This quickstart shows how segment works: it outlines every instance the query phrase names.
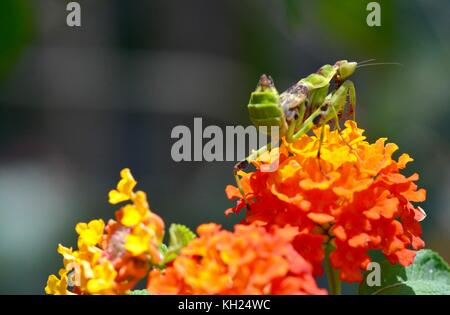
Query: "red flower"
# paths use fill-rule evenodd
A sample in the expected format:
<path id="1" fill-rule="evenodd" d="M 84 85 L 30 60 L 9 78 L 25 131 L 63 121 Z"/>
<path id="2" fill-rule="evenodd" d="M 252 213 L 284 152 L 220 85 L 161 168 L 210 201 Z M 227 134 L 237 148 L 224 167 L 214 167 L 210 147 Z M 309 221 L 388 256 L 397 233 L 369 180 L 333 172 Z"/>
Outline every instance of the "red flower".
<path id="1" fill-rule="evenodd" d="M 241 182 L 251 209 L 246 216 L 246 222 L 262 221 L 272 225 L 283 226 L 287 224 L 299 227 L 299 233 L 293 243 L 300 254 L 313 264 L 315 274 L 321 274 L 324 255 L 322 243 L 329 242 L 334 245 L 335 249 L 330 258 L 334 268 L 340 269 L 341 280 L 352 281 L 361 281 L 361 270 L 365 269 L 370 260 L 366 253 L 370 249 L 380 249 L 392 263 L 399 263 L 405 266 L 411 264 L 416 254 L 411 249 L 421 249 L 424 245 L 421 237 L 421 227 L 419 223 L 424 217 L 423 209 L 413 207 L 412 202 L 420 202 L 425 200 L 425 190 L 417 188 L 414 182 L 418 180 L 418 174 L 407 177 L 400 173 L 411 159 L 407 154 L 402 154 L 396 162 L 391 155 L 399 148 L 393 143 L 384 144 L 386 139 L 380 139 L 372 144 L 366 142 L 362 130 L 358 129 L 355 122 L 347 121 L 341 137 L 337 131 L 330 132 L 327 126 L 323 144 L 321 148 L 321 159 L 316 159 L 319 142 L 318 137 L 305 135 L 294 143 L 283 142 L 279 149 L 279 166 L 276 171 L 269 173 L 260 171 L 262 159 L 252 162 L 258 170 L 250 173 L 241 173 L 242 177 Z M 230 199 L 237 199 L 237 205 L 227 210 L 227 214 L 239 212 L 245 205 L 243 197 L 235 187 L 229 185 L 225 190 Z"/>

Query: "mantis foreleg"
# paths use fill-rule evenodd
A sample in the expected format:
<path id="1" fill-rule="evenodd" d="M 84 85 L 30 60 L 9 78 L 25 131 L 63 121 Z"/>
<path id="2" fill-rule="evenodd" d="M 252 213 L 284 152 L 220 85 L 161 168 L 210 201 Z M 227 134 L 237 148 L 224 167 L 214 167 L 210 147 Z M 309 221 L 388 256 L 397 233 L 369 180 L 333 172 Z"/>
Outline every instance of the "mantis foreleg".
<path id="1" fill-rule="evenodd" d="M 347 102 L 347 94 L 349 97 L 349 101 L 350 105 L 349 106 L 354 109 L 356 105 L 356 99 L 354 86 L 351 81 L 345 81 L 339 89 L 342 91 L 344 91 L 345 99 L 341 96 L 334 99 L 332 96 L 331 102 L 335 102 L 330 104 L 329 109 L 330 113 L 335 123 L 335 127 L 338 131 L 340 137 L 343 141 L 350 149 L 356 156 L 359 160 L 358 154 L 348 141 L 344 138 L 342 134 L 342 130 L 339 123 L 339 117 L 338 112 L 343 110 Z"/>
<path id="2" fill-rule="evenodd" d="M 245 192 L 240 182 L 240 178 L 239 177 L 238 172 L 247 168 L 250 162 L 251 161 L 256 159 L 257 157 L 266 152 L 269 151 L 272 145 L 273 144 L 269 143 L 267 145 L 262 147 L 256 151 L 253 151 L 248 157 L 234 165 L 234 177 L 238 188 L 246 204 L 247 209 L 250 210 L 250 206 L 245 194 Z"/>
<path id="3" fill-rule="evenodd" d="M 346 92 L 346 100 L 347 102 L 347 97 L 348 95 L 349 109 L 349 113 L 353 116 L 353 120 L 357 119 L 356 118 L 356 92 L 355 87 L 353 82 L 349 80 L 345 81 L 344 81 L 340 87 L 341 88 L 343 88 Z M 345 103 L 342 108 L 339 108 L 343 111 L 344 109 Z M 339 110 L 338 113 L 340 112 Z"/>
<path id="4" fill-rule="evenodd" d="M 319 139 L 319 146 L 317 154 L 317 156 L 320 172 L 326 177 L 328 177 L 323 171 L 321 164 L 321 156 L 320 158 L 321 151 L 321 147 L 324 139 L 325 129 L 325 124 L 323 124 L 321 128 L 320 138 Z"/>

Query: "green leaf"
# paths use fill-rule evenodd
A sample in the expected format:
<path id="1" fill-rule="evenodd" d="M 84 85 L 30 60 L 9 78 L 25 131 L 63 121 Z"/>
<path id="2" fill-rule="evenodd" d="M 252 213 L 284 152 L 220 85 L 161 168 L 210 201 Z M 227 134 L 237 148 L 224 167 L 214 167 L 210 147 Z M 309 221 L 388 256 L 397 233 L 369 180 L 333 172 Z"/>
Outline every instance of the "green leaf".
<path id="1" fill-rule="evenodd" d="M 162 264 L 161 262 L 162 267 L 176 258 L 182 248 L 188 245 L 190 241 L 197 236 L 187 227 L 183 225 L 179 224 L 171 224 L 169 231 L 169 246 L 162 244 L 160 247 L 160 252 L 163 257 Z"/>
<path id="2" fill-rule="evenodd" d="M 145 289 L 141 289 L 143 290 L 131 290 L 129 293 L 129 295 L 149 295 L 148 291 Z"/>
<path id="3" fill-rule="evenodd" d="M 381 286 L 369 286 L 366 278 L 376 271 L 373 269 L 366 272 L 359 288 L 359 294 L 384 295 L 450 295 L 450 267 L 439 254 L 431 250 L 426 249 L 417 252 L 414 263 L 408 267 L 404 267 L 398 264 L 392 265 L 389 261 L 385 260 L 380 263 L 381 275 Z"/>
<path id="4" fill-rule="evenodd" d="M 169 245 L 169 250 L 177 249 L 178 250 L 184 247 L 189 244 L 190 241 L 196 237 L 196 235 L 187 227 L 183 225 L 179 224 L 171 224 L 170 228 L 169 229 L 169 238 L 170 236 Z"/>
<path id="5" fill-rule="evenodd" d="M 177 257 L 177 253 L 174 252 L 170 250 L 169 249 L 166 244 L 161 244 L 159 247 L 159 251 L 160 251 L 162 258 L 163 256 L 161 263 L 157 265 L 153 266 L 160 269 L 164 269 L 166 264 L 171 261 L 175 259 Z"/>

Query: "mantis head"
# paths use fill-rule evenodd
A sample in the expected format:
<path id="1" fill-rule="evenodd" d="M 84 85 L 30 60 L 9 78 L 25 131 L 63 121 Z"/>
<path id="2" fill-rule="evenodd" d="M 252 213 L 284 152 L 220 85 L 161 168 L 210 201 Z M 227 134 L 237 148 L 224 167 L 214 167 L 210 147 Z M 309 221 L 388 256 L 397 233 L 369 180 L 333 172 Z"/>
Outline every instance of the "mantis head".
<path id="1" fill-rule="evenodd" d="M 340 80 L 345 80 L 352 75 L 355 71 L 357 66 L 357 62 L 349 62 L 346 60 L 342 60 L 337 62 L 336 62 L 335 66 L 337 66 L 337 74 Z"/>
<path id="2" fill-rule="evenodd" d="M 267 90 L 274 89 L 274 82 L 272 78 L 271 77 L 264 74 L 260 76 L 260 78 L 257 85 L 256 91 L 260 91 L 262 92 Z"/>

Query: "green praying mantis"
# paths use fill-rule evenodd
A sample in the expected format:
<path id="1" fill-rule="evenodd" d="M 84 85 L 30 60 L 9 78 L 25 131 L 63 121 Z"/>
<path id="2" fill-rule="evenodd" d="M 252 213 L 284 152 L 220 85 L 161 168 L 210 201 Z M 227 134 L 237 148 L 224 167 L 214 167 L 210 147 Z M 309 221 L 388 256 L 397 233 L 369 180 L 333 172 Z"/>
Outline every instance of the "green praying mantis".
<path id="1" fill-rule="evenodd" d="M 320 159 L 320 153 L 324 135 L 325 125 L 333 121 L 335 126 L 344 142 L 353 150 L 350 144 L 342 137 L 339 122 L 339 118 L 344 112 L 346 105 L 349 104 L 349 114 L 355 118 L 356 100 L 356 93 L 354 83 L 348 79 L 356 72 L 357 67 L 376 64 L 367 64 L 370 60 L 359 62 L 350 62 L 346 60 L 340 60 L 333 65 L 327 64 L 321 67 L 317 72 L 313 73 L 297 82 L 280 95 L 275 87 L 274 83 L 270 76 L 262 75 L 254 92 L 252 92 L 247 106 L 251 122 L 257 127 L 278 127 L 279 137 L 284 137 L 287 142 L 294 142 L 314 128 L 321 127 L 319 146 L 317 155 L 320 171 L 326 176 L 322 170 Z M 234 177 L 248 209 L 249 205 L 240 182 L 239 172 L 247 167 L 249 163 L 265 152 L 271 150 L 272 142 L 255 151 L 246 158 L 235 165 L 234 170 Z"/>

